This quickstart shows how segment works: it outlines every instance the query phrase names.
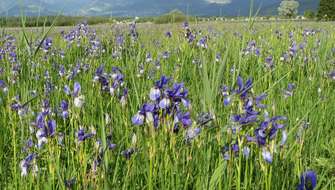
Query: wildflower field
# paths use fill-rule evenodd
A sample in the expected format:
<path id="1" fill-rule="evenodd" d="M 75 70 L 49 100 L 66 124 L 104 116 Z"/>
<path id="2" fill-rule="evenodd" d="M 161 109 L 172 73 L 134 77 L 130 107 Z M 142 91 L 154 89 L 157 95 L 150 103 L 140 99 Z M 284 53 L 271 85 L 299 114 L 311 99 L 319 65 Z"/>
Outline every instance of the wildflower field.
<path id="1" fill-rule="evenodd" d="M 335 24 L 331 22 L 251 22 L 210 22 L 156 25 L 152 24 L 106 25 L 102 27 L 89 26 L 84 22 L 70 28 L 40 28 L 2 29 L 0 41 L 0 189 L 207 189 L 253 189 L 257 190 L 292 189 L 335 189 Z"/>

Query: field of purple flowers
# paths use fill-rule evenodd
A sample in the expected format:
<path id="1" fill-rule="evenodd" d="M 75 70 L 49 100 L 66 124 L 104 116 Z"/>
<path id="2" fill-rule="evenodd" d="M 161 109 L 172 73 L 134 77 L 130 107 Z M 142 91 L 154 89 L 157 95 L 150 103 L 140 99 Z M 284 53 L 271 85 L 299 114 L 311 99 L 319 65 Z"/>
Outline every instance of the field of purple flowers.
<path id="1" fill-rule="evenodd" d="M 84 23 L 58 32 L 57 28 L 47 28 L 31 31 L 27 29 L 7 30 L 3 28 L 0 39 L 0 186 L 6 189 L 219 189 L 253 189 L 257 190 L 290 189 L 306 190 L 319 189 L 335 189 L 335 27 L 334 23 L 287 22 L 251 23 L 188 23 L 169 25 L 138 24 L 120 25 L 110 25 L 96 29 Z"/>

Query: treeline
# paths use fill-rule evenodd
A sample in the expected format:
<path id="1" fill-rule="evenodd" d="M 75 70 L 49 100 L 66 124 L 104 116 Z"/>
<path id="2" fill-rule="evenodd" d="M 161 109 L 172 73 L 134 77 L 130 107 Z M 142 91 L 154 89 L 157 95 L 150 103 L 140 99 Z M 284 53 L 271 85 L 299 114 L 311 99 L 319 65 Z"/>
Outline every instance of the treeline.
<path id="1" fill-rule="evenodd" d="M 35 16 L 23 17 L 26 27 L 46 26 L 50 26 L 54 23 L 55 26 L 72 26 L 78 24 L 79 22 L 86 21 L 90 25 L 99 24 L 120 22 L 125 21 L 123 22 L 133 21 L 135 17 L 118 17 L 96 16 L 83 17 L 81 16 L 38 16 L 40 17 Z M 187 16 L 182 12 L 178 10 L 174 10 L 169 13 L 154 17 L 141 17 L 136 20 L 140 23 L 143 22 L 152 22 L 158 24 L 170 23 L 183 22 L 187 20 L 192 22 L 196 18 L 192 16 Z M 22 26 L 22 17 L 0 17 L 0 27 L 18 27 Z"/>
<path id="2" fill-rule="evenodd" d="M 102 17 L 104 16 L 98 17 L 93 17 L 61 16 L 44 16 L 36 17 L 38 16 L 34 16 L 32 17 L 25 17 L 23 18 L 26 27 L 45 26 L 51 26 L 53 22 L 55 26 L 70 26 L 78 24 L 80 22 L 85 21 L 89 24 L 91 25 L 105 23 L 111 23 L 119 21 L 130 20 L 134 18 L 126 17 Z M 0 26 L 5 27 L 18 27 L 22 26 L 22 18 L 20 17 L 0 17 Z"/>

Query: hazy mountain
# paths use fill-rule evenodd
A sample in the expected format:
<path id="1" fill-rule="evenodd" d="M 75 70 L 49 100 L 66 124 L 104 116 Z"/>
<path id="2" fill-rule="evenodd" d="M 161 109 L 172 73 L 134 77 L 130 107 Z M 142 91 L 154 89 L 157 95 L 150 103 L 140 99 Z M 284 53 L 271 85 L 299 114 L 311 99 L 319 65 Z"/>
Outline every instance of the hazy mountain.
<path id="1" fill-rule="evenodd" d="M 65 15 L 79 15 L 88 16 L 95 15 L 132 16 L 150 16 L 159 15 L 170 11 L 174 9 L 178 9 L 184 12 L 192 15 L 209 16 L 213 15 L 232 16 L 244 16 L 249 15 L 250 9 L 250 0 L 19 0 L 0 0 L 0 15 L 5 16 L 19 16 L 22 9 L 26 15 L 54 15 L 58 13 L 61 13 Z M 260 7 L 260 15 L 270 15 L 277 14 L 277 8 L 282 0 L 254 0 L 254 12 Z M 299 0 L 300 4 L 299 13 L 303 13 L 305 9 L 316 10 L 320 0 Z"/>

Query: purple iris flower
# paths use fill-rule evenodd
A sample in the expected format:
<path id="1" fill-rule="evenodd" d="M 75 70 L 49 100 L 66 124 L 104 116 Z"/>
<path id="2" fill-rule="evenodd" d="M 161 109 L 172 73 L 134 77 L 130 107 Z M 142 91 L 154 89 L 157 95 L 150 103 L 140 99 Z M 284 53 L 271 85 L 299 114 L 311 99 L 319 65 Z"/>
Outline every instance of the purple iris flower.
<path id="1" fill-rule="evenodd" d="M 78 63 L 72 70 L 70 75 L 68 75 L 67 79 L 70 80 L 72 80 L 76 75 L 77 77 L 77 75 L 80 71 L 80 67 L 82 66 Z"/>
<path id="2" fill-rule="evenodd" d="M 169 57 L 170 56 L 168 51 L 164 51 L 162 56 L 164 60 L 165 59 L 168 59 Z"/>
<path id="3" fill-rule="evenodd" d="M 178 118 L 176 119 L 175 120 L 182 123 L 184 127 L 184 128 L 188 127 L 192 125 L 192 121 L 190 115 L 190 113 L 188 112 L 184 113 L 181 112 L 177 113 L 176 117 Z"/>
<path id="4" fill-rule="evenodd" d="M 11 51 L 9 54 L 9 59 L 11 63 L 16 63 L 17 61 L 17 56 L 16 52 Z M 12 69 L 15 70 L 17 69 Z"/>
<path id="5" fill-rule="evenodd" d="M 255 133 L 256 140 L 258 144 L 258 145 L 263 146 L 265 145 L 267 140 L 266 137 L 266 133 L 265 129 L 259 128 L 257 128 L 254 133 Z"/>
<path id="6" fill-rule="evenodd" d="M 147 63 L 152 61 L 153 60 L 152 57 L 151 53 L 147 53 L 146 56 L 146 61 Z"/>
<path id="7" fill-rule="evenodd" d="M 91 138 L 96 134 L 92 133 L 85 133 L 85 130 L 82 128 L 80 128 L 77 133 L 77 137 L 79 142 L 82 142 L 86 140 L 87 139 Z"/>
<path id="8" fill-rule="evenodd" d="M 8 87 L 6 83 L 2 80 L 0 80 L 0 90 L 5 93 L 8 91 Z"/>
<path id="9" fill-rule="evenodd" d="M 257 115 L 245 114 L 241 114 L 243 115 L 233 115 L 231 118 L 233 122 L 237 122 L 241 124 L 242 125 L 248 125 L 257 121 Z"/>
<path id="10" fill-rule="evenodd" d="M 285 126 L 285 124 L 277 123 L 280 121 L 286 121 L 287 119 L 287 117 L 283 116 L 276 116 L 272 118 L 271 117 L 272 126 L 277 128 L 280 129 L 284 128 Z"/>
<path id="11" fill-rule="evenodd" d="M 227 106 L 231 103 L 231 97 L 230 96 L 226 96 L 228 97 L 224 98 L 224 105 Z"/>
<path id="12" fill-rule="evenodd" d="M 69 116 L 68 107 L 69 109 L 68 105 L 68 102 L 64 100 L 61 101 L 61 106 L 60 106 L 62 111 L 62 115 L 63 119 L 67 119 Z"/>
<path id="13" fill-rule="evenodd" d="M 131 122 L 135 125 L 143 125 L 144 123 L 145 116 L 143 114 L 139 113 L 138 113 L 134 115 L 131 120 L 133 121 Z"/>
<path id="14" fill-rule="evenodd" d="M 295 56 L 297 54 L 298 48 L 296 42 L 293 42 L 290 48 L 289 49 L 289 53 L 291 56 Z"/>
<path id="15" fill-rule="evenodd" d="M 263 158 L 267 163 L 271 164 L 273 160 L 271 153 L 267 150 L 265 149 L 267 148 L 263 148 L 262 153 Z"/>
<path id="16" fill-rule="evenodd" d="M 289 98 L 287 97 L 293 96 L 293 92 L 296 87 L 295 84 L 291 83 L 289 83 L 287 89 L 284 89 L 283 92 L 284 98 Z"/>
<path id="17" fill-rule="evenodd" d="M 274 139 L 278 131 L 279 130 L 285 127 L 285 125 L 283 124 L 278 123 L 279 121 L 283 121 L 287 119 L 286 117 L 282 116 L 276 116 L 268 120 L 264 120 L 266 121 L 261 122 L 259 128 L 255 129 L 254 134 L 255 132 L 255 135 L 258 145 L 263 146 L 266 144 L 267 140 L 268 137 L 270 141 L 271 140 Z M 284 136 L 286 134 L 283 134 L 283 137 L 281 138 L 288 138 Z M 270 126 L 271 123 L 271 128 Z M 286 142 L 286 139 L 285 140 Z"/>
<path id="18" fill-rule="evenodd" d="M 285 54 L 284 52 L 280 58 L 281 61 L 288 62 L 290 58 L 289 57 L 288 53 L 285 52 Z"/>
<path id="19" fill-rule="evenodd" d="M 78 97 L 79 94 L 81 90 L 81 87 L 79 83 L 77 82 L 74 83 L 74 88 L 73 95 L 74 97 Z"/>
<path id="20" fill-rule="evenodd" d="M 221 89 L 221 93 L 224 99 L 224 105 L 227 106 L 229 105 L 231 101 L 231 97 L 229 95 L 229 87 L 227 86 L 222 86 Z"/>
<path id="21" fill-rule="evenodd" d="M 217 53 L 215 57 L 215 61 L 218 62 L 221 60 L 221 54 L 219 53 Z"/>
<path id="22" fill-rule="evenodd" d="M 132 155 L 136 152 L 136 149 L 134 148 L 131 148 L 127 149 L 121 152 L 121 153 L 128 161 L 130 159 Z"/>
<path id="23" fill-rule="evenodd" d="M 56 131 L 56 121 L 54 120 L 48 120 L 46 125 L 42 128 L 39 128 L 37 132 L 36 131 L 36 135 L 38 142 L 38 148 L 41 148 L 46 142 L 47 144 L 47 138 L 49 137 L 53 137 L 55 135 Z"/>
<path id="24" fill-rule="evenodd" d="M 166 37 L 171 38 L 172 36 L 172 32 L 168 31 L 165 33 L 165 35 Z"/>
<path id="25" fill-rule="evenodd" d="M 155 119 L 154 118 L 153 114 L 155 114 L 156 106 L 153 104 L 144 104 L 139 111 L 139 112 L 132 117 L 132 123 L 135 125 L 143 125 L 145 120 L 149 121 L 150 122 Z"/>
<path id="26" fill-rule="evenodd" d="M 95 72 L 95 76 L 98 77 L 102 75 L 103 75 L 104 71 L 104 67 L 105 67 L 103 64 L 101 65 L 97 68 Z"/>
<path id="27" fill-rule="evenodd" d="M 247 158 L 249 158 L 250 152 L 250 148 L 248 147 L 243 147 L 243 155 Z"/>
<path id="28" fill-rule="evenodd" d="M 300 182 L 298 186 L 297 185 L 297 190 L 311 190 L 315 189 L 315 188 L 317 184 L 317 176 L 315 172 L 313 171 L 307 171 L 303 173 L 300 178 Z"/>
<path id="29" fill-rule="evenodd" d="M 30 154 L 21 161 L 20 164 L 21 172 L 21 176 L 25 176 L 28 175 L 28 172 L 31 167 L 32 167 L 32 163 L 34 159 L 35 159 L 37 155 L 35 153 L 31 153 L 33 154 Z"/>
<path id="30" fill-rule="evenodd" d="M 278 129 L 278 128 L 274 126 L 272 127 L 271 127 L 268 136 L 269 134 L 269 138 L 270 140 L 274 139 L 277 133 Z"/>
<path id="31" fill-rule="evenodd" d="M 188 43 L 192 43 L 196 38 L 195 34 L 193 34 L 191 30 L 188 28 L 186 28 L 185 38 L 187 39 Z"/>
<path id="32" fill-rule="evenodd" d="M 289 38 L 292 39 L 294 35 L 295 34 L 291 31 L 290 33 L 289 31 Z"/>
<path id="33" fill-rule="evenodd" d="M 65 74 L 65 69 L 64 65 L 60 65 L 59 68 L 59 69 L 58 73 L 60 77 L 63 77 Z"/>
<path id="34" fill-rule="evenodd" d="M 0 88 L 3 89 L 6 87 L 6 83 L 2 80 L 0 80 Z"/>
<path id="35" fill-rule="evenodd" d="M 253 84 L 252 80 L 250 77 L 245 83 L 244 85 L 242 77 L 238 76 L 237 81 L 238 89 L 235 90 L 235 93 L 240 95 L 240 96 L 243 100 L 247 95 L 248 91 L 252 88 L 252 84 Z"/>
<path id="36" fill-rule="evenodd" d="M 161 95 L 161 93 L 160 89 L 156 88 L 151 88 L 149 96 L 150 98 L 150 100 L 155 101 L 159 99 Z"/>
<path id="37" fill-rule="evenodd" d="M 71 90 L 69 86 L 67 85 L 64 86 L 64 91 L 66 95 L 70 95 L 71 94 Z"/>
<path id="38" fill-rule="evenodd" d="M 333 71 L 332 71 L 328 74 L 329 78 L 335 81 L 335 70 Z M 335 48 L 334 47 L 334 49 L 335 49 Z"/>
<path id="39" fill-rule="evenodd" d="M 109 143 L 108 146 L 109 151 L 110 150 L 114 150 L 115 149 L 117 145 L 113 143 Z"/>
<path id="40" fill-rule="evenodd" d="M 161 66 L 161 64 L 160 64 L 160 60 L 158 59 L 155 61 L 154 65 L 156 66 L 156 69 L 159 70 Z M 164 56 L 164 55 L 163 55 Z M 164 57 L 163 58 L 164 58 Z"/>
<path id="41" fill-rule="evenodd" d="M 273 68 L 274 64 L 273 60 L 273 56 L 271 55 L 265 58 L 265 60 L 266 66 L 271 69 Z"/>
<path id="42" fill-rule="evenodd" d="M 207 41 L 207 36 L 203 37 L 198 41 L 197 46 L 199 46 L 199 47 L 207 49 L 208 48 Z"/>
<path id="43" fill-rule="evenodd" d="M 171 103 L 170 99 L 165 97 L 165 98 L 162 99 L 159 103 L 159 107 L 162 109 L 167 109 L 171 104 Z"/>
<path id="44" fill-rule="evenodd" d="M 42 103 L 42 112 L 44 116 L 49 115 L 51 112 L 50 103 L 48 99 L 44 99 Z"/>
<path id="45" fill-rule="evenodd" d="M 125 88 L 124 87 L 123 92 L 120 98 L 120 102 L 122 106 L 125 106 L 128 95 L 128 90 L 129 89 Z"/>
<path id="46" fill-rule="evenodd" d="M 25 143 L 25 145 L 22 149 L 23 152 L 27 152 L 28 150 L 34 146 L 34 142 L 33 142 L 32 138 L 29 138 Z"/>
<path id="47" fill-rule="evenodd" d="M 305 49 L 305 48 L 307 44 L 305 40 L 304 42 L 303 42 L 299 44 L 299 48 L 302 50 Z"/>
<path id="48" fill-rule="evenodd" d="M 241 114 L 232 115 L 231 119 L 233 122 L 237 122 L 241 125 L 248 125 L 257 121 L 258 119 L 259 112 L 255 111 L 253 108 L 253 103 L 252 99 L 245 99 L 244 106 L 243 108 L 244 112 L 245 113 Z"/>
<path id="49" fill-rule="evenodd" d="M 239 152 L 239 147 L 237 143 L 233 144 L 231 147 L 233 152 L 236 154 Z"/>
<path id="50" fill-rule="evenodd" d="M 295 84 L 291 83 L 289 83 L 288 86 L 287 90 L 292 91 L 296 88 Z"/>
<path id="51" fill-rule="evenodd" d="M 191 32 L 188 38 L 188 42 L 191 43 L 196 39 L 196 36 L 193 34 Z"/>
<path id="52" fill-rule="evenodd" d="M 226 160 L 230 160 L 229 145 L 226 145 L 221 148 L 221 153 L 225 161 Z"/>
<path id="53" fill-rule="evenodd" d="M 118 35 L 116 38 L 116 42 L 119 47 L 122 47 L 124 43 L 124 37 L 122 35 Z"/>
<path id="54" fill-rule="evenodd" d="M 44 121 L 44 117 L 45 117 L 41 111 L 40 114 L 39 112 L 36 118 L 35 123 L 34 123 L 36 127 L 40 129 L 43 128 L 44 128 L 45 124 Z"/>
<path id="55" fill-rule="evenodd" d="M 45 52 L 47 52 L 51 49 L 52 43 L 52 39 L 49 37 L 45 39 L 43 43 L 43 48 Z"/>
<path id="56" fill-rule="evenodd" d="M 162 76 L 161 79 L 155 82 L 155 86 L 159 89 L 161 89 L 165 87 L 168 83 L 170 79 L 168 77 L 164 76 Z"/>
<path id="57" fill-rule="evenodd" d="M 184 88 L 184 84 L 182 83 L 175 83 L 172 88 L 166 90 L 167 93 L 169 97 L 175 100 L 180 100 L 180 102 L 182 98 L 186 98 L 188 94 L 188 90 Z"/>
<path id="58" fill-rule="evenodd" d="M 255 49 L 255 54 L 256 56 L 260 56 L 261 52 L 262 51 L 258 48 Z"/>
<path id="59" fill-rule="evenodd" d="M 262 93 L 262 94 L 256 97 L 255 99 L 256 107 L 261 108 L 266 108 L 266 105 L 262 104 L 261 101 L 265 99 L 267 96 L 267 94 L 266 93 Z"/>
<path id="60" fill-rule="evenodd" d="M 48 129 L 47 127 L 48 131 L 47 132 L 48 136 L 52 137 L 53 136 L 55 135 L 57 124 L 56 126 L 56 121 L 54 120 L 49 120 L 47 123 Z"/>
<path id="61" fill-rule="evenodd" d="M 186 20 L 183 24 L 183 28 L 185 29 L 189 28 L 189 24 Z"/>

